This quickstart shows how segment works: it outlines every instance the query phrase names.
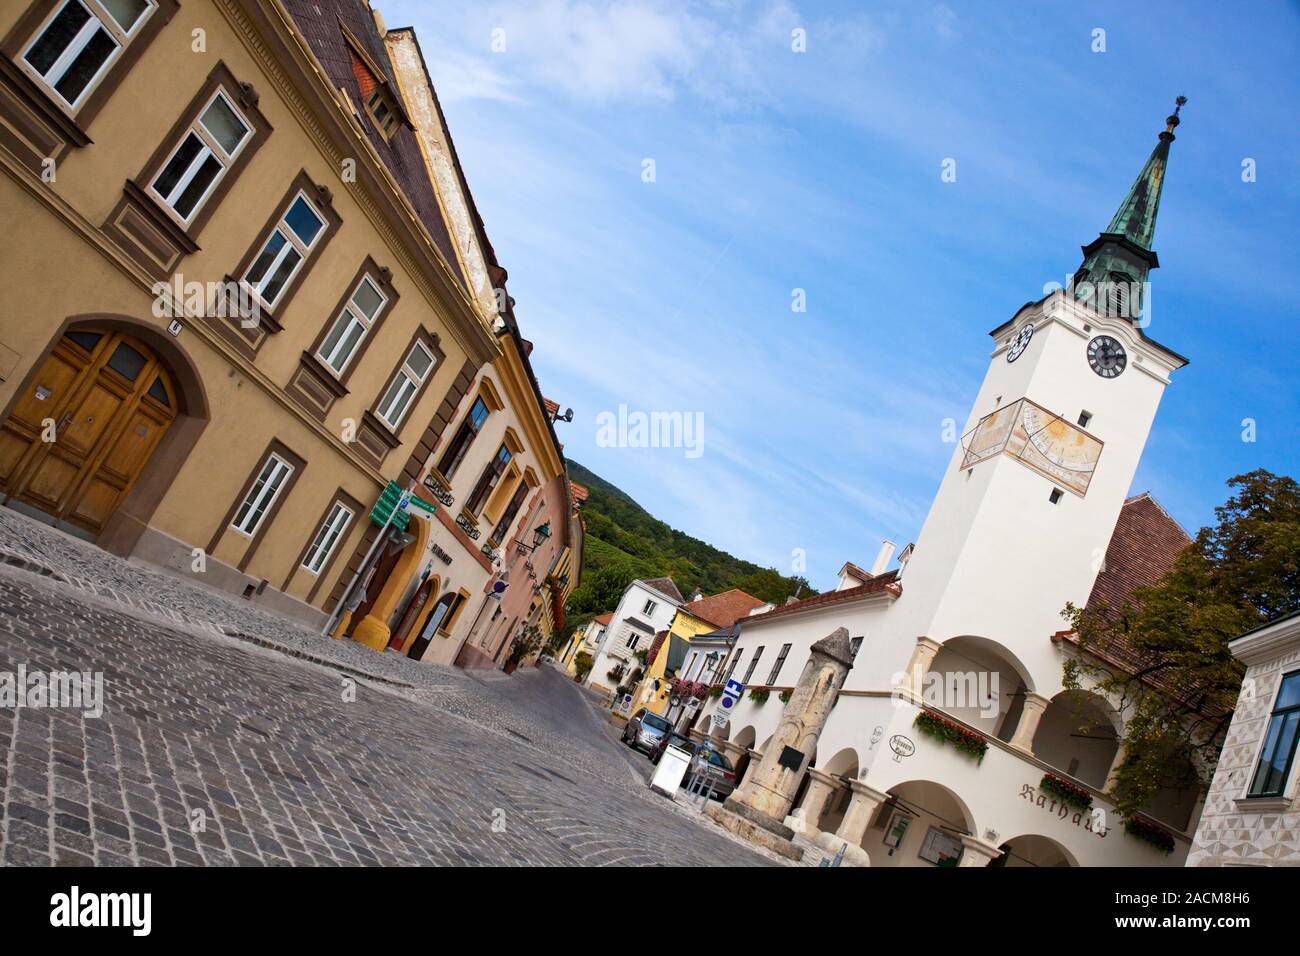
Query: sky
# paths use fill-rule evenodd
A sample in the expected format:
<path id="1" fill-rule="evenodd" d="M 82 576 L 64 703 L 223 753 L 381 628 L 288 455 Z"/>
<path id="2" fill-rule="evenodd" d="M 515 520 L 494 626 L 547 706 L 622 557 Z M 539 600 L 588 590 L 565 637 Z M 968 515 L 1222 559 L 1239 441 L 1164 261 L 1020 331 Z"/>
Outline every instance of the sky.
<path id="1" fill-rule="evenodd" d="M 964 423 L 989 362 L 990 331 L 1079 267 L 1080 252 L 1106 225 L 1150 152 L 1178 94 L 1189 97 L 1172 151 L 1154 243 L 1162 264 L 1153 274 L 1151 337 L 1191 359 L 1167 390 L 1131 491 L 1149 491 L 1190 533 L 1213 520 L 1230 476 L 1260 467 L 1300 477 L 1300 334 L 1295 293 L 1300 203 L 1300 4 L 1292 2 L 1096 3 L 875 2 L 798 4 L 767 0 L 672 2 L 377 0 L 388 26 L 415 26 L 472 191 L 508 281 L 543 391 L 575 415 L 556 425 L 567 454 L 618 486 L 668 524 L 752 562 L 807 574 L 815 588 L 831 588 L 845 559 L 869 566 L 882 539 L 915 541 L 953 449 L 944 439 L 944 419 Z M 704 423 L 699 448 L 610 448 L 598 425 L 623 404 L 631 412 L 682 412 Z"/>

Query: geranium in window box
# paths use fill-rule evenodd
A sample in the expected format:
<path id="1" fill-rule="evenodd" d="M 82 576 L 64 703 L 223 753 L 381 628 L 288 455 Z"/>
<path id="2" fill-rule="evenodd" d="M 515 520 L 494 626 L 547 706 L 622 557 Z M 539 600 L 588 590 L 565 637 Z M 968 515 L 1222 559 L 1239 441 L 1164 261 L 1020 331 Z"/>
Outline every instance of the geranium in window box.
<path id="1" fill-rule="evenodd" d="M 920 731 L 942 742 L 950 743 L 958 750 L 974 757 L 981 763 L 989 745 L 982 736 L 929 709 L 920 711 L 914 722 L 914 726 Z"/>
<path id="2" fill-rule="evenodd" d="M 1091 808 L 1093 801 L 1093 796 L 1086 790 L 1078 785 L 1050 773 L 1045 773 L 1040 784 L 1040 789 L 1056 798 L 1058 801 L 1085 811 Z"/>

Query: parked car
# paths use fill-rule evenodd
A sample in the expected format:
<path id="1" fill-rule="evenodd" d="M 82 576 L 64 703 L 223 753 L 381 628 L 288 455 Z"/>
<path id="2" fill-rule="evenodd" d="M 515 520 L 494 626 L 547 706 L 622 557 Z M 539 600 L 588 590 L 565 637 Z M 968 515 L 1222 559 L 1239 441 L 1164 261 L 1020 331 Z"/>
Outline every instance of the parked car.
<path id="1" fill-rule="evenodd" d="M 662 737 L 651 754 L 652 763 L 658 764 L 667 747 L 671 745 L 684 750 L 693 755 L 698 744 L 687 736 L 676 731 L 672 731 Z"/>
<path id="2" fill-rule="evenodd" d="M 734 767 L 726 757 L 706 744 L 697 749 L 688 766 L 683 785 L 688 786 L 695 775 L 703 769 L 712 782 L 712 796 L 720 801 L 726 799 L 732 792 L 738 783 Z"/>
<path id="3" fill-rule="evenodd" d="M 642 708 L 629 719 L 622 733 L 622 742 L 636 749 L 649 754 L 653 752 L 662 737 L 671 731 L 671 725 L 666 719 Z"/>

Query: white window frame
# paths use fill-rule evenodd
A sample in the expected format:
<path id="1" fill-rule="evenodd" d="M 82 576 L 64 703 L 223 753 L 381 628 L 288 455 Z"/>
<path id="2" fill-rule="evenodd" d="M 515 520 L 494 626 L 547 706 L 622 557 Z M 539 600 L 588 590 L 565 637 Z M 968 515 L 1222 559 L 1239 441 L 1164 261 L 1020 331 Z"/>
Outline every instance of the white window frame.
<path id="1" fill-rule="evenodd" d="M 303 190 L 299 190 L 287 206 L 285 211 L 252 258 L 240 281 L 266 308 L 273 308 L 275 304 L 291 286 L 312 251 L 319 243 L 329 227 L 329 222 Z M 287 221 L 287 217 L 299 201 L 303 201 L 320 222 L 320 227 L 310 243 L 304 243 Z M 281 287 L 274 300 L 268 300 L 261 292 L 275 275 L 291 248 L 301 257 Z M 247 277 L 278 232 L 286 241 L 257 283 L 250 281 Z"/>
<path id="2" fill-rule="evenodd" d="M 293 466 L 278 454 L 272 452 L 259 470 L 258 476 L 238 509 L 230 527 L 238 533 L 249 538 L 254 537 L 294 471 Z M 250 516 L 256 516 L 250 527 L 249 520 Z"/>
<path id="3" fill-rule="evenodd" d="M 336 376 L 342 376 L 368 335 L 375 321 L 383 312 L 388 302 L 388 297 L 384 294 L 379 285 L 370 275 L 366 273 L 357 283 L 342 310 L 336 317 L 316 354 L 322 363 Z M 372 317 L 365 317 L 361 309 L 354 305 L 355 299 L 363 284 L 368 283 L 381 299 Z M 362 333 L 344 358 L 340 367 L 335 367 L 332 360 L 343 346 L 354 323 L 362 328 Z M 335 329 L 343 322 L 347 322 L 347 326 L 338 338 L 331 355 L 326 355 L 324 350 Z"/>
<path id="4" fill-rule="evenodd" d="M 199 110 L 191 123 L 182 133 L 164 161 L 153 174 L 147 188 L 148 193 L 160 202 L 170 215 L 184 226 L 188 226 L 203 208 L 217 186 L 228 172 L 234 161 L 256 135 L 256 127 L 236 105 L 234 97 L 222 87 L 218 87 Z M 245 127 L 245 133 L 232 153 L 227 153 L 213 134 L 208 131 L 201 120 L 217 100 L 221 99 Z M 191 161 L 185 173 L 178 179 L 169 196 L 165 196 L 155 188 L 155 184 L 191 135 L 198 136 L 202 148 Z M 221 168 L 195 203 L 187 216 L 182 216 L 171 204 L 184 193 L 208 156 L 216 158 Z"/>
<path id="5" fill-rule="evenodd" d="M 376 411 L 377 416 L 395 431 L 400 427 L 423 383 L 434 370 L 436 360 L 431 350 L 422 342 L 416 341 L 408 352 L 401 366 L 385 390 Z M 423 375 L 418 375 L 410 364 L 410 358 L 417 350 L 425 354 L 428 359 L 428 365 Z M 396 418 L 389 417 L 396 410 Z"/>
<path id="6" fill-rule="evenodd" d="M 651 599 L 647 599 L 643 607 L 642 614 L 648 617 L 652 616 L 657 609 L 657 602 Z"/>
<path id="7" fill-rule="evenodd" d="M 340 501 L 335 501 L 315 537 L 301 565 L 303 569 L 314 576 L 318 575 L 332 556 L 338 542 L 342 540 L 355 515 L 353 511 Z"/>
<path id="8" fill-rule="evenodd" d="M 145 0 L 146 8 L 129 30 L 125 30 L 98 0 L 67 0 L 56 5 L 33 33 L 16 58 L 18 66 L 70 112 L 75 113 L 92 93 L 118 60 L 126 46 L 137 36 L 157 9 L 157 0 Z M 71 4 L 77 4 L 87 11 L 91 17 L 51 66 L 46 74 L 41 74 L 28 62 L 27 57 L 57 16 Z M 97 31 L 96 24 L 107 31 L 117 47 L 104 61 L 82 90 L 75 102 L 69 102 L 55 87 Z"/>

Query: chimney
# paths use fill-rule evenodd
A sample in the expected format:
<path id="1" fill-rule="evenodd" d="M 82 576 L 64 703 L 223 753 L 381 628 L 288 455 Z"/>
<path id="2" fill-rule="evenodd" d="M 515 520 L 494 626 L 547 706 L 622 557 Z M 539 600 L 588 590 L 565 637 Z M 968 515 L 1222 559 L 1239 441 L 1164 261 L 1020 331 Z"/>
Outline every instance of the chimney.
<path id="1" fill-rule="evenodd" d="M 870 572 L 874 578 L 885 572 L 892 558 L 896 546 L 894 543 L 886 539 L 882 543 Z"/>
<path id="2" fill-rule="evenodd" d="M 694 602 L 702 599 L 703 597 L 702 591 L 696 588 L 691 594 L 689 601 Z"/>

